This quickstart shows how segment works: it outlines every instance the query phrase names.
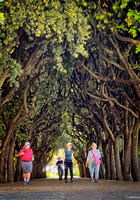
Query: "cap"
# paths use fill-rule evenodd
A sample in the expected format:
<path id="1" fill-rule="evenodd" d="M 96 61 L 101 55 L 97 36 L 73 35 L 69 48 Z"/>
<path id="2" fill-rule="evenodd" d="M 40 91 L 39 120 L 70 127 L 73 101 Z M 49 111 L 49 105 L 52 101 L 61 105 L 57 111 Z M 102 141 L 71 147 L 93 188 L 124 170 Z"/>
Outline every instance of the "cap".
<path id="1" fill-rule="evenodd" d="M 28 142 L 26 142 L 24 146 L 25 148 L 28 144 L 30 147 L 30 143 Z"/>

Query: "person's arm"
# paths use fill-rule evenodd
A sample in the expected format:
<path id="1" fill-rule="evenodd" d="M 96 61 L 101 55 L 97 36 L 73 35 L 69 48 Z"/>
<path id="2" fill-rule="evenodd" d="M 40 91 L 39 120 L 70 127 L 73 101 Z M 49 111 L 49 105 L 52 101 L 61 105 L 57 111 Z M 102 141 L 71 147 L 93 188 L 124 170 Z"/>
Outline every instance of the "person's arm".
<path id="1" fill-rule="evenodd" d="M 73 153 L 72 154 L 72 159 L 75 166 L 75 161 Z"/>
<path id="2" fill-rule="evenodd" d="M 88 159 L 86 162 L 86 167 L 88 167 Z"/>
<path id="3" fill-rule="evenodd" d="M 25 150 L 22 149 L 18 154 L 18 156 L 21 156 L 25 154 Z"/>
<path id="4" fill-rule="evenodd" d="M 65 151 L 63 154 L 63 164 L 64 166 L 65 155 Z"/>
<path id="5" fill-rule="evenodd" d="M 35 154 L 34 156 L 33 151 L 31 148 L 32 156 L 32 161 L 34 161 Z"/>
<path id="6" fill-rule="evenodd" d="M 99 159 L 101 158 L 101 154 L 99 150 L 98 149 L 97 157 L 98 155 Z"/>
<path id="7" fill-rule="evenodd" d="M 86 163 L 86 167 L 88 167 L 89 158 L 90 154 L 89 156 L 90 153 L 88 152 L 87 160 Z"/>

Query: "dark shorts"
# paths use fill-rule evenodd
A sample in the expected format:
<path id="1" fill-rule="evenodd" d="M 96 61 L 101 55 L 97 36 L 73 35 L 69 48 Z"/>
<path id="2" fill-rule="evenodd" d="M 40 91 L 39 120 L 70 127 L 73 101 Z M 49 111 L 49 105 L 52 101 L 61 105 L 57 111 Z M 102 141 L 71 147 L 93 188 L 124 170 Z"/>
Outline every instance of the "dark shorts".
<path id="1" fill-rule="evenodd" d="M 22 169 L 24 174 L 29 173 L 33 172 L 32 171 L 32 161 L 27 162 L 23 161 L 21 163 Z"/>

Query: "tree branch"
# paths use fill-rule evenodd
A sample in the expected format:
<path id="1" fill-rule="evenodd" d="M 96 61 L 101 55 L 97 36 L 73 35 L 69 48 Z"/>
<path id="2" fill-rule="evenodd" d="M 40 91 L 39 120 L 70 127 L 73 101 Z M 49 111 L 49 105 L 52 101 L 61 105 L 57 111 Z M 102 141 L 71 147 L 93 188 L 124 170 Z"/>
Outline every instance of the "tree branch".
<path id="1" fill-rule="evenodd" d="M 124 37 L 120 35 L 116 32 L 113 32 L 113 36 L 114 34 L 119 40 L 127 42 L 132 43 L 135 45 L 140 45 L 140 41 L 139 40 L 135 40 L 129 37 Z"/>
<path id="2" fill-rule="evenodd" d="M 139 88 L 140 86 L 139 87 L 140 84 L 140 79 L 135 73 L 128 62 L 128 61 L 125 57 L 125 56 L 121 54 L 119 47 L 116 45 L 111 37 L 109 37 L 109 41 L 110 40 L 112 44 L 115 48 L 119 57 L 121 61 L 124 65 L 127 71 L 131 78 L 133 83 L 136 84 L 138 84 Z"/>
<path id="3" fill-rule="evenodd" d="M 109 97 L 104 93 L 104 85 L 102 88 L 102 93 L 105 98 L 109 101 L 113 101 L 122 108 L 125 108 L 123 109 L 130 111 L 128 112 L 132 112 L 130 113 L 137 118 L 138 118 L 138 115 L 137 114 L 133 112 L 134 111 L 129 108 L 125 106 L 118 102 L 115 98 Z"/>
<path id="4" fill-rule="evenodd" d="M 103 121 L 105 126 L 111 137 L 114 143 L 115 139 L 114 136 L 110 128 L 109 127 L 108 123 L 107 123 L 105 111 L 104 112 L 105 107 L 105 105 L 102 110 L 103 114 Z"/>
<path id="5" fill-rule="evenodd" d="M 26 87 L 25 87 L 23 99 L 25 111 L 27 115 L 29 111 L 29 109 L 28 111 L 27 100 L 27 94 L 29 87 L 29 81 L 27 79 Z"/>
<path id="6" fill-rule="evenodd" d="M 110 60 L 104 56 L 102 54 L 102 58 L 108 63 L 111 64 L 124 71 L 126 71 L 126 69 L 114 61 Z"/>
<path id="7" fill-rule="evenodd" d="M 9 73 L 9 69 L 5 69 L 3 74 L 0 78 L 1 82 L 0 80 L 0 88 L 1 88 L 3 84 L 6 79 L 7 78 L 8 78 L 10 74 Z"/>
<path id="8" fill-rule="evenodd" d="M 109 78 L 107 77 L 101 77 L 95 74 L 90 70 L 82 63 L 81 65 L 83 66 L 85 70 L 89 72 L 95 79 L 101 80 L 106 82 L 107 81 L 113 81 Z"/>
<path id="9" fill-rule="evenodd" d="M 102 101 L 108 102 L 109 100 L 108 99 L 104 99 L 95 95 L 92 94 L 86 91 L 86 95 L 87 94 L 91 97 L 97 100 Z"/>
<path id="10" fill-rule="evenodd" d="M 14 87 L 11 88 L 11 89 L 6 96 L 2 98 L 2 102 L 0 106 L 1 107 L 7 102 L 11 100 L 12 99 L 12 95 L 18 90 L 18 88 L 14 86 Z"/>

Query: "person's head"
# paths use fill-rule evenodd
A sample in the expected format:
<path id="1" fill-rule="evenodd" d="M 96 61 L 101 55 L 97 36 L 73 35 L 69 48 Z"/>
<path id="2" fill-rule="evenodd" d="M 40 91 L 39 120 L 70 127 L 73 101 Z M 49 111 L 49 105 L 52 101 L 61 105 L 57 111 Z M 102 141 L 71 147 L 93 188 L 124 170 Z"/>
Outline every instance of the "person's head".
<path id="1" fill-rule="evenodd" d="M 24 146 L 27 150 L 28 149 L 30 148 L 30 143 L 28 142 L 26 142 Z"/>
<path id="2" fill-rule="evenodd" d="M 96 143 L 92 143 L 91 147 L 93 148 L 91 149 L 96 149 L 97 147 Z"/>
<path id="3" fill-rule="evenodd" d="M 72 143 L 67 143 L 66 147 L 67 145 L 67 149 L 73 148 L 72 147 Z"/>
<path id="4" fill-rule="evenodd" d="M 58 158 L 59 162 L 61 159 L 60 155 Z"/>

